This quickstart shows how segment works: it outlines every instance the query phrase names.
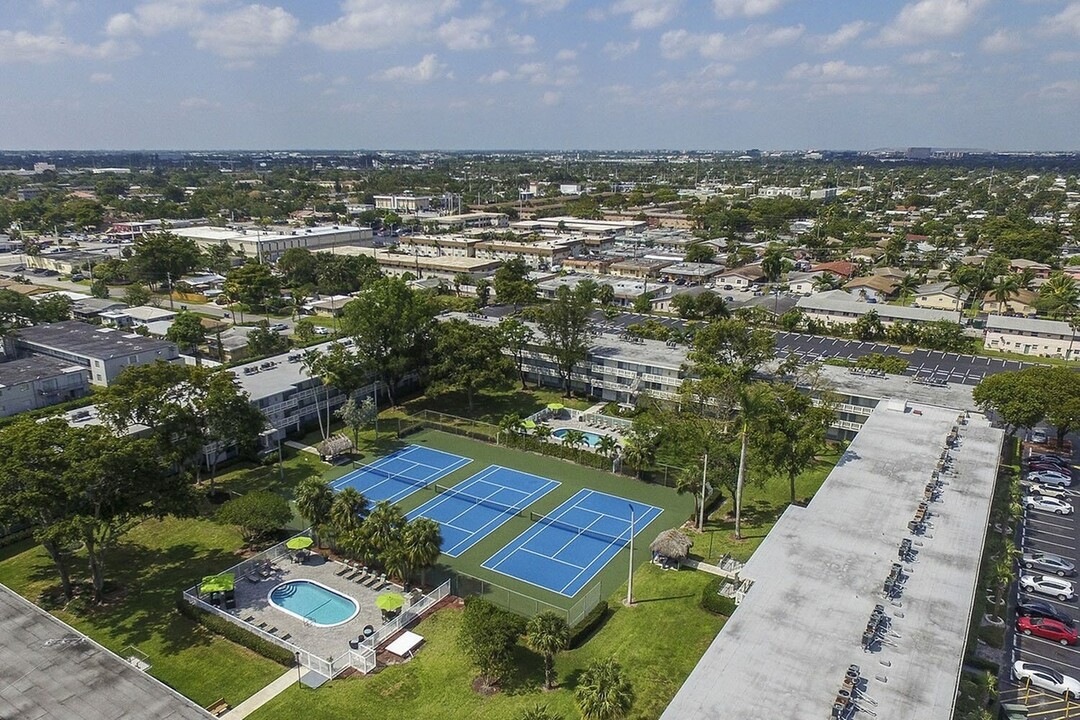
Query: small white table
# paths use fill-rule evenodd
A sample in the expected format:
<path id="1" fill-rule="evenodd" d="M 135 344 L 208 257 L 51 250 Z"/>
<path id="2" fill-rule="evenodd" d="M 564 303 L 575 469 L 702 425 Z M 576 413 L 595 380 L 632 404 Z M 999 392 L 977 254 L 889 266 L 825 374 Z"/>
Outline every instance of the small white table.
<path id="1" fill-rule="evenodd" d="M 424 638 L 417 634 L 410 631 L 405 631 L 396 639 L 386 647 L 387 651 L 400 657 L 407 657 L 423 642 Z"/>

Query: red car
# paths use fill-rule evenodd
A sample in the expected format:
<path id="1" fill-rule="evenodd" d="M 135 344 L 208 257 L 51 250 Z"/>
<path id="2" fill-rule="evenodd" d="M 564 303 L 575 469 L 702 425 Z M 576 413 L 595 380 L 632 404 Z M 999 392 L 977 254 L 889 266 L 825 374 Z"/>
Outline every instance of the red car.
<path id="1" fill-rule="evenodd" d="M 1017 622 L 1017 630 L 1025 635 L 1031 635 L 1058 642 L 1063 645 L 1073 645 L 1077 643 L 1078 633 L 1076 629 L 1068 627 L 1059 621 L 1048 618 L 1026 617 L 1018 617 Z"/>

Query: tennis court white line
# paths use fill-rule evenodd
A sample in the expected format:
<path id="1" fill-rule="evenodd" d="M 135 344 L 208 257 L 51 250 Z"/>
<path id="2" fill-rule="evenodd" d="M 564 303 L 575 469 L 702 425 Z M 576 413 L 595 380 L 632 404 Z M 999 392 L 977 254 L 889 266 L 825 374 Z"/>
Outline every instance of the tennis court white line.
<path id="1" fill-rule="evenodd" d="M 405 479 L 405 473 L 415 467 L 432 467 L 404 458 L 408 453 L 416 449 L 426 449 L 419 446 L 412 446 L 409 450 L 399 455 L 393 455 L 385 457 L 349 473 L 338 481 L 332 488 L 337 490 L 363 474 L 366 469 L 373 468 L 377 471 L 390 472 L 381 469 L 380 465 L 389 463 L 390 461 L 402 459 L 411 464 L 410 468 L 398 473 L 390 473 L 391 477 L 383 477 L 375 473 L 382 480 L 368 487 L 368 492 L 377 488 L 387 482 L 402 478 L 399 482 L 415 487 L 415 483 L 425 484 L 439 477 L 444 477 L 472 462 L 470 458 L 461 457 L 453 464 L 445 468 L 435 469 L 422 478 L 413 478 L 409 476 Z M 389 502 L 395 503 L 399 500 L 412 494 L 414 490 L 409 492 L 398 491 L 385 499 Z M 415 481 L 410 484 L 409 480 Z"/>
<path id="2" fill-rule="evenodd" d="M 542 532 L 545 527 L 552 526 L 538 521 L 535 526 L 524 534 L 529 536 L 521 539 L 522 535 L 517 539 L 522 540 L 515 549 L 509 553 L 497 563 L 489 569 L 495 570 L 519 549 L 524 549 L 527 544 Z M 587 494 L 576 500 L 574 504 L 566 508 L 557 516 L 544 516 L 553 520 L 559 520 L 572 510 L 576 509 L 583 500 L 591 496 L 595 491 L 590 489 L 586 489 Z"/>
<path id="3" fill-rule="evenodd" d="M 545 484 L 541 487 L 528 494 L 514 488 L 504 485 L 484 499 L 488 499 L 502 490 L 510 489 L 524 496 L 514 503 L 513 507 L 519 512 L 530 505 L 537 499 L 545 495 L 561 483 L 550 479 L 545 479 Z M 506 512 L 500 512 L 481 527 L 472 532 L 469 536 L 444 552 L 455 557 L 454 551 L 463 544 L 473 540 L 476 536 L 481 534 L 485 535 L 489 533 L 489 528 L 493 526 L 497 527 L 507 521 Z M 454 518 L 454 520 L 471 511 L 478 505 L 472 506 Z M 493 466 L 496 472 L 500 470 L 506 470 L 516 472 L 511 469 L 500 466 Z M 479 480 L 486 482 L 490 474 Z M 534 475 L 531 477 L 540 478 Z"/>
<path id="4" fill-rule="evenodd" d="M 604 557 L 606 550 L 600 553 L 569 582 L 563 587 L 559 594 L 565 594 L 566 588 L 574 584 L 581 575 L 586 572 L 602 558 Z M 621 547 L 616 547 L 616 543 L 610 541 L 607 547 L 610 549 L 616 549 L 616 555 L 621 552 Z M 624 540 L 620 534 L 618 542 L 625 542 L 628 546 L 632 540 L 632 536 Z M 629 534 L 633 530 L 637 530 L 637 527 L 632 527 L 628 525 L 625 531 Z M 613 559 L 615 555 L 612 555 L 604 560 L 604 566 Z M 646 524 L 650 523 L 660 514 L 658 513 L 650 518 Z M 645 517 L 649 517 L 650 511 L 646 510 L 644 514 Z M 593 575 L 597 574 L 594 571 Z"/>
<path id="5" fill-rule="evenodd" d="M 492 466 L 474 476 L 466 479 L 454 486 L 448 489 L 452 490 L 470 483 L 470 481 L 474 481 L 479 482 L 484 480 L 491 475 L 497 470 L 497 466 Z M 452 494 L 444 494 L 440 497 L 433 499 L 433 504 L 429 507 L 425 508 L 425 511 L 433 510 L 451 498 Z M 460 515 L 450 519 L 455 521 Z"/>
<path id="6" fill-rule="evenodd" d="M 521 547 L 519 549 L 526 553 L 527 553 L 549 560 L 557 562 L 577 570 L 581 570 L 581 567 L 575 564 L 550 556 L 533 551 L 527 548 Z"/>

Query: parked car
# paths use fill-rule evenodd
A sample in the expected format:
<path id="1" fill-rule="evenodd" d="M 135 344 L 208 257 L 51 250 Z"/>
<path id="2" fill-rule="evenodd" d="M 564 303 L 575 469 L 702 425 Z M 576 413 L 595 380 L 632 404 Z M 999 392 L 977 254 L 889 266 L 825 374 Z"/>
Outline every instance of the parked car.
<path id="1" fill-rule="evenodd" d="M 1029 472 L 1055 472 L 1068 475 L 1072 473 L 1072 469 L 1069 467 L 1050 462 L 1038 461 L 1030 463 L 1027 468 Z"/>
<path id="2" fill-rule="evenodd" d="M 1077 630 L 1053 619 L 1041 618 L 1019 617 L 1016 626 L 1017 631 L 1025 635 L 1039 637 L 1057 642 L 1063 645 L 1076 645 L 1078 635 Z"/>
<path id="3" fill-rule="evenodd" d="M 1016 610 L 1018 616 L 1029 617 L 1038 617 L 1054 619 L 1070 627 L 1075 627 L 1076 623 L 1071 617 L 1062 610 L 1047 602 L 1041 600 L 1028 598 L 1021 598 L 1018 602 Z"/>
<path id="4" fill-rule="evenodd" d="M 1071 459 L 1063 456 L 1051 453 L 1038 453 L 1036 454 L 1032 454 L 1027 458 L 1029 462 L 1048 462 L 1053 463 L 1065 468 L 1071 468 Z"/>
<path id="5" fill-rule="evenodd" d="M 269 329 L 275 331 L 280 332 L 284 331 L 288 329 L 288 325 L 284 323 L 278 322 L 279 323 L 274 323 L 269 326 Z"/>
<path id="6" fill-rule="evenodd" d="M 331 334 L 331 330 L 328 328 L 320 326 L 316 326 L 312 328 L 314 335 L 322 336 L 326 336 Z"/>
<path id="7" fill-rule="evenodd" d="M 1023 503 L 1025 507 L 1046 512 L 1052 512 L 1061 515 L 1067 515 L 1073 513 L 1073 506 L 1069 503 L 1059 498 L 1040 496 L 1042 495 L 1028 495 L 1023 498 Z"/>
<path id="8" fill-rule="evenodd" d="M 1056 471 L 1039 471 L 1027 473 L 1026 479 L 1030 482 L 1035 483 L 1054 485 L 1062 487 L 1066 487 L 1072 485 L 1072 477 Z"/>
<path id="9" fill-rule="evenodd" d="M 1046 497 L 1054 497 L 1064 499 L 1072 496 L 1072 492 L 1066 488 L 1057 486 L 1033 484 L 1028 488 L 1028 492 Z"/>
<path id="10" fill-rule="evenodd" d="M 1045 575 L 1031 574 L 1025 574 L 1020 577 L 1019 583 L 1022 591 L 1032 593 L 1036 593 L 1052 597 L 1064 602 L 1075 598 L 1075 591 L 1072 583 L 1062 579 Z"/>
<path id="11" fill-rule="evenodd" d="M 1064 577 L 1075 573 L 1075 565 L 1066 559 L 1054 554 L 1037 551 L 1023 552 L 1020 563 L 1025 569 L 1037 569 Z"/>
<path id="12" fill-rule="evenodd" d="M 1064 698 L 1073 698 L 1080 697 L 1080 681 L 1060 673 L 1046 665 L 1017 660 L 1013 665 L 1012 673 L 1015 680 L 1022 683 L 1026 680 L 1032 686 L 1060 695 Z"/>

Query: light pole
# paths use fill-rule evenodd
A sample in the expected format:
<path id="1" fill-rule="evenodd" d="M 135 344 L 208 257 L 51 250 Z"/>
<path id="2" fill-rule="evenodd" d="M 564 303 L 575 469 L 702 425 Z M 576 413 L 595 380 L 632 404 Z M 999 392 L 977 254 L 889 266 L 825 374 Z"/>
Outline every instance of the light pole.
<path id="1" fill-rule="evenodd" d="M 629 565 L 627 598 L 626 603 L 628 607 L 633 605 L 632 589 L 634 564 L 633 563 L 633 550 L 634 528 L 635 521 L 633 505 L 628 503 L 630 510 L 630 530 L 629 553 Z"/>
<path id="2" fill-rule="evenodd" d="M 297 650 L 294 654 L 298 673 L 298 679 L 297 684 L 298 688 L 302 683 L 300 656 L 300 652 Z"/>

